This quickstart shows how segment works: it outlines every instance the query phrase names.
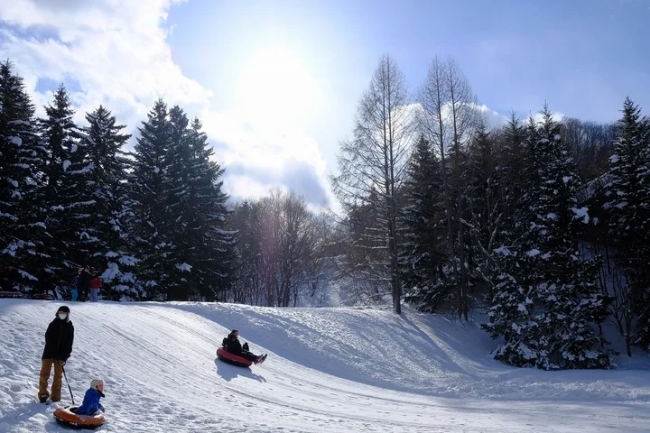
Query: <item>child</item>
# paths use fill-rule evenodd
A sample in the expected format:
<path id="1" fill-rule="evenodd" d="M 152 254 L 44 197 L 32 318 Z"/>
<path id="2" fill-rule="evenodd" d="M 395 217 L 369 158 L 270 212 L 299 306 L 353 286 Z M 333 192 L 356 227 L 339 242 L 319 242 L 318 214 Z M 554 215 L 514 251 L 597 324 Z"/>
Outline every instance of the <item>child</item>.
<path id="1" fill-rule="evenodd" d="M 99 402 L 101 397 L 105 397 L 103 393 L 104 384 L 103 380 L 99 379 L 95 379 L 91 381 L 90 388 L 86 392 L 83 401 L 82 405 L 77 409 L 76 414 L 79 415 L 94 415 L 99 409 L 104 413 L 104 408 Z"/>

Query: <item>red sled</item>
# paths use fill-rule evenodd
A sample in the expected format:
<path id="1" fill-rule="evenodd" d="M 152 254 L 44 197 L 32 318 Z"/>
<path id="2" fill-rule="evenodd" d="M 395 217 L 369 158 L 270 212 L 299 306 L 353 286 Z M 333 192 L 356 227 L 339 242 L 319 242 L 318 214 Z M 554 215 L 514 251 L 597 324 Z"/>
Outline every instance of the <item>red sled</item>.
<path id="1" fill-rule="evenodd" d="M 5 291 L 0 291 L 0 298 L 24 298 L 25 296 L 21 292 Z"/>
<path id="2" fill-rule="evenodd" d="M 251 366 L 254 362 L 242 357 L 238 356 L 226 351 L 223 347 L 219 347 L 216 352 L 218 359 L 229 364 L 237 366 L 246 368 Z"/>

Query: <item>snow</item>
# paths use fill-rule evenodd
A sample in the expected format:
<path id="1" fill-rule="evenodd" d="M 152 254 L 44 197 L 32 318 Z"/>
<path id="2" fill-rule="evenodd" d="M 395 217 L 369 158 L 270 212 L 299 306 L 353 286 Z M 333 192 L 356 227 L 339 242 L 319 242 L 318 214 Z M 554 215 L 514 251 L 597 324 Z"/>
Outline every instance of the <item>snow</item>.
<path id="1" fill-rule="evenodd" d="M 93 377 L 102 377 L 106 384 L 107 424 L 99 431 L 112 432 L 337 432 L 584 432 L 645 432 L 650 422 L 647 405 L 650 400 L 650 360 L 613 370 L 549 372 L 532 369 L 519 369 L 497 362 L 488 353 L 497 345 L 474 323 L 459 323 L 441 317 L 417 314 L 406 307 L 402 318 L 385 311 L 358 308 L 276 309 L 224 304 L 190 303 L 69 303 L 76 332 L 74 351 L 65 368 L 77 403 Z M 66 432 L 51 420 L 56 403 L 46 407 L 34 402 L 44 333 L 60 302 L 0 299 L 0 343 L 0 432 Z M 215 350 L 231 328 L 239 328 L 241 340 L 248 341 L 253 352 L 270 354 L 264 365 L 244 369 L 216 361 Z M 62 404 L 70 403 L 69 393 L 64 382 Z"/>
<path id="2" fill-rule="evenodd" d="M 184 263 L 180 264 L 176 264 L 175 268 L 176 267 L 179 270 L 183 272 L 190 272 L 192 267 L 192 266 L 187 263 Z"/>
<path id="3" fill-rule="evenodd" d="M 576 207 L 572 208 L 572 210 L 574 212 L 576 220 L 577 219 L 582 219 L 583 224 L 584 223 L 588 223 L 589 221 L 589 216 L 588 209 L 587 207 L 575 208 Z"/>
<path id="4" fill-rule="evenodd" d="M 64 160 L 63 163 L 63 170 L 66 171 L 71 164 L 72 163 L 68 160 Z"/>

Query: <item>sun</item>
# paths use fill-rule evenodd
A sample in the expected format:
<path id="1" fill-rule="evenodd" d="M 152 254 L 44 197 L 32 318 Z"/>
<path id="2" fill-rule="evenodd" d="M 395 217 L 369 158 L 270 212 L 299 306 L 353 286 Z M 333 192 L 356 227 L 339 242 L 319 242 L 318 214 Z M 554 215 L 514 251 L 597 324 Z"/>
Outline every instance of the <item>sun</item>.
<path id="1" fill-rule="evenodd" d="M 280 47 L 271 47 L 259 51 L 253 54 L 240 72 L 237 80 L 235 92 L 237 104 L 246 117 L 257 123 L 278 126 L 287 126 L 306 119 L 312 114 L 318 102 L 319 89 L 313 77 L 300 59 L 289 51 Z"/>

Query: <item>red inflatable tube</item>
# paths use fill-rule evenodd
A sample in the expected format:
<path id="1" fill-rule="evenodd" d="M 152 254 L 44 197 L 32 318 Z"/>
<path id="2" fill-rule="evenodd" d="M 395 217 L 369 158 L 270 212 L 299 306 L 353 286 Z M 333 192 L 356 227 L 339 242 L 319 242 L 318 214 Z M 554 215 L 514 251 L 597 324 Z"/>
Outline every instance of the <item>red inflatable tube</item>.
<path id="1" fill-rule="evenodd" d="M 26 297 L 21 293 L 19 292 L 8 291 L 0 291 L 0 298 L 22 298 Z"/>
<path id="2" fill-rule="evenodd" d="M 222 347 L 219 347 L 216 352 L 218 359 L 230 364 L 242 367 L 250 367 L 254 362 L 245 358 L 232 354 L 227 351 Z"/>

